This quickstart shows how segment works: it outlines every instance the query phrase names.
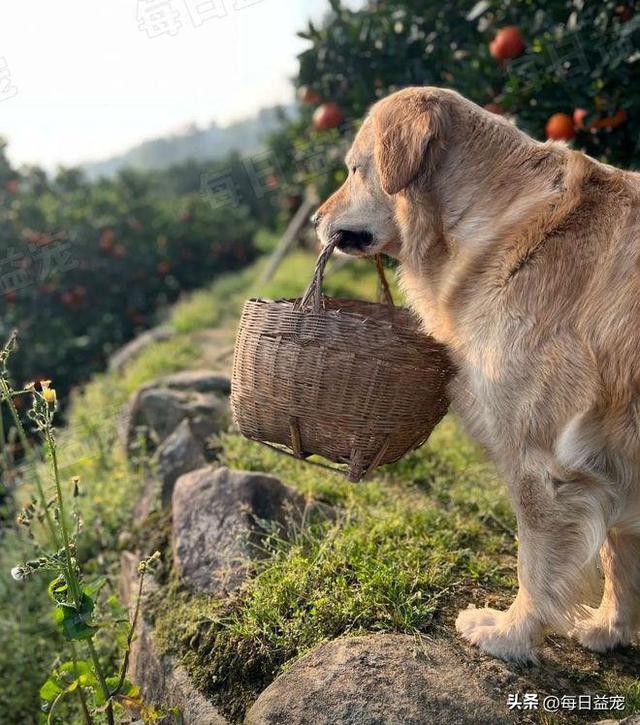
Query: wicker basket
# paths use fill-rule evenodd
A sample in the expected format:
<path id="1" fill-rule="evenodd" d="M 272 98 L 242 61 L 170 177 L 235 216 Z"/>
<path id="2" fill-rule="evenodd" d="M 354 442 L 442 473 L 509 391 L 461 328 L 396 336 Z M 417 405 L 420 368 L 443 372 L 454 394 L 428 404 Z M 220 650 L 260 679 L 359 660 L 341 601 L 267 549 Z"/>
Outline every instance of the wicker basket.
<path id="1" fill-rule="evenodd" d="M 327 298 L 320 293 L 324 269 L 334 247 L 330 243 L 321 252 L 311 284 L 302 299 L 269 301 L 256 298 L 245 302 L 235 348 L 231 400 L 234 419 L 241 433 L 252 440 L 283 446 L 300 460 L 316 453 L 336 463 L 346 464 L 348 480 L 359 481 L 379 465 L 399 460 L 405 453 L 423 444 L 447 410 L 446 384 L 453 372 L 443 347 L 419 331 L 418 322 L 408 310 L 394 307 L 379 258 L 377 263 L 387 304 Z"/>

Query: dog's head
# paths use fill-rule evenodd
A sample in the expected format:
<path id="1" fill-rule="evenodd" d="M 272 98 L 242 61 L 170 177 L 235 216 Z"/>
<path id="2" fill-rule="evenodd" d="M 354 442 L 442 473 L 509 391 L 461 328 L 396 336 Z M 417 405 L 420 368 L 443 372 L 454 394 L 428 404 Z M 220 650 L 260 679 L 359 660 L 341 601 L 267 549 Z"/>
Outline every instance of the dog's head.
<path id="1" fill-rule="evenodd" d="M 401 246 L 400 231 L 396 219 L 397 196 L 419 182 L 425 184 L 435 164 L 441 143 L 442 109 L 441 89 L 425 87 L 405 89 L 391 95 L 374 105 L 361 127 L 345 159 L 349 174 L 346 181 L 316 212 L 314 219 L 319 236 L 323 244 L 335 237 L 339 250 L 356 255 L 369 255 L 384 252 L 397 257 Z"/>

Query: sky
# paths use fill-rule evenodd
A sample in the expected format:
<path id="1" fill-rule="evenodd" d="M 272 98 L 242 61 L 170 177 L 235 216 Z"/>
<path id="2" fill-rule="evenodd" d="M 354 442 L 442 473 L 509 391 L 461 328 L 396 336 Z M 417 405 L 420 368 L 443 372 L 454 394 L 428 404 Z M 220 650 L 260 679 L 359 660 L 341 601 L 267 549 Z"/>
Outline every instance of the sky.
<path id="1" fill-rule="evenodd" d="M 190 124 L 207 125 L 213 120 L 222 124 L 253 114 L 259 108 L 294 99 L 290 80 L 297 70 L 296 56 L 309 45 L 295 34 L 304 28 L 309 17 L 320 18 L 329 8 L 328 0 L 62 0 L 15 0 L 4 4 L 0 29 L 0 134 L 9 140 L 8 156 L 13 164 L 37 164 L 50 170 L 115 155 L 144 140 L 174 132 Z"/>

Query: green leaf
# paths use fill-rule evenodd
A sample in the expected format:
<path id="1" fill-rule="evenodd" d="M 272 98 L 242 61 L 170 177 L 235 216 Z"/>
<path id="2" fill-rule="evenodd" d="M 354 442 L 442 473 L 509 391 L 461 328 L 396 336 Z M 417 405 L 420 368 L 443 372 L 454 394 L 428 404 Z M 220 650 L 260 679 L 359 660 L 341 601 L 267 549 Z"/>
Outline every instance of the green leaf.
<path id="1" fill-rule="evenodd" d="M 107 577 L 100 577 L 95 580 L 89 584 L 83 587 L 83 591 L 88 597 L 94 598 L 98 595 L 102 588 L 106 585 L 107 581 Z"/>
<path id="2" fill-rule="evenodd" d="M 59 604 L 54 611 L 54 619 L 64 637 L 69 640 L 81 640 L 91 638 L 97 632 L 98 627 L 89 623 L 89 620 L 94 607 L 93 600 L 85 594 L 83 594 L 80 611 L 73 606 L 65 604 Z"/>
<path id="3" fill-rule="evenodd" d="M 106 699 L 102 687 L 96 687 L 93 694 L 94 701 L 96 708 L 100 709 L 104 707 L 106 703 Z"/>
<path id="4" fill-rule="evenodd" d="M 48 587 L 48 594 L 53 601 L 58 604 L 66 600 L 66 596 L 68 589 L 65 579 L 61 576 L 59 576 L 51 581 Z"/>
<path id="5" fill-rule="evenodd" d="M 65 662 L 58 667 L 57 670 L 61 675 L 69 674 L 70 673 L 77 677 L 84 675 L 92 675 L 93 673 L 92 666 L 90 662 L 86 660 L 77 660 L 75 661 L 69 661 Z"/>
<path id="6" fill-rule="evenodd" d="M 59 686 L 55 679 L 49 677 L 40 689 L 39 694 L 41 700 L 50 703 L 56 698 L 63 688 Z"/>
<path id="7" fill-rule="evenodd" d="M 124 606 L 116 595 L 113 595 L 107 598 L 106 603 L 114 620 L 119 621 L 124 621 L 128 622 L 128 609 Z"/>
<path id="8" fill-rule="evenodd" d="M 137 697 L 140 691 L 140 688 L 127 679 L 124 680 L 122 686 L 117 693 L 113 692 L 118 685 L 120 680 L 120 676 L 112 676 L 105 678 L 109 691 L 115 694 L 131 697 Z"/>

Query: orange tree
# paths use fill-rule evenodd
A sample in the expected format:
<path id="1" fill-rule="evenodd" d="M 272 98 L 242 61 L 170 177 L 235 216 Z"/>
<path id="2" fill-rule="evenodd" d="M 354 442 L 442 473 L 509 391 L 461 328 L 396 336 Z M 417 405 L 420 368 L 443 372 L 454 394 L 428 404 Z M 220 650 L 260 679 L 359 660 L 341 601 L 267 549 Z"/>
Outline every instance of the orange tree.
<path id="1" fill-rule="evenodd" d="M 16 384 L 53 376 L 62 395 L 93 372 L 103 369 L 107 355 L 140 331 L 156 323 L 164 307 L 184 291 L 207 283 L 219 273 L 246 265 L 256 254 L 252 241 L 261 213 L 266 214 L 266 205 L 249 193 L 223 193 L 236 187 L 227 178 L 232 172 L 241 180 L 243 171 L 237 159 L 231 164 L 186 165 L 178 169 L 149 174 L 124 171 L 115 178 L 89 182 L 78 169 L 63 170 L 51 178 L 38 168 L 13 170 L 0 145 L 0 342 L 5 340 L 12 329 L 19 329 L 21 345 L 14 356 Z M 204 171 L 212 181 L 212 188 L 200 189 Z M 222 197 L 215 185 L 222 181 Z"/>
<path id="2" fill-rule="evenodd" d="M 299 34 L 309 42 L 309 48 L 301 54 L 297 84 L 301 106 L 301 118 L 273 138 L 273 147 L 288 164 L 286 180 L 293 185 L 314 181 L 323 195 L 344 178 L 340 167 L 341 145 L 354 130 L 349 121 L 357 121 L 375 100 L 396 89 L 413 84 L 451 87 L 490 110 L 511 115 L 519 126 L 536 138 L 563 138 L 595 156 L 612 163 L 634 167 L 640 166 L 640 149 L 635 128 L 640 116 L 640 14 L 636 15 L 634 1 L 538 0 L 425 3 L 421 0 L 372 0 L 359 11 L 348 10 L 337 0 L 330 0 L 331 11 L 320 26 L 310 25 Z M 322 107 L 325 103 L 335 104 L 346 121 L 330 131 Z M 324 164 L 309 164 L 315 158 L 324 159 Z"/>

